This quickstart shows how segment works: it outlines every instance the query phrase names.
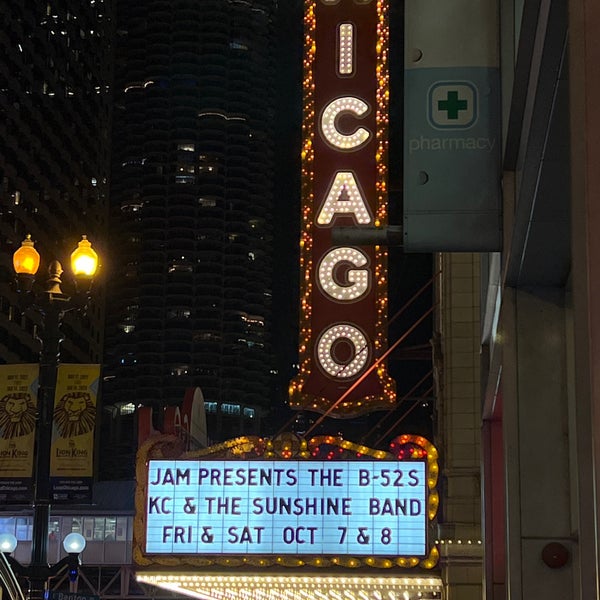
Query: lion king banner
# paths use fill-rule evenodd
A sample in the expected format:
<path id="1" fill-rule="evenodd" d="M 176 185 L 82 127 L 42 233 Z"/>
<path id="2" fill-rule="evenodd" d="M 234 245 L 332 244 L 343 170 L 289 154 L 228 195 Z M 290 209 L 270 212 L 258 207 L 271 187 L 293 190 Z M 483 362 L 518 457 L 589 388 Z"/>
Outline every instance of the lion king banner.
<path id="1" fill-rule="evenodd" d="M 0 365 L 0 504 L 15 503 L 29 503 L 32 497 L 33 475 L 33 465 L 39 364 L 11 364 L 9 365 Z"/>
<path id="2" fill-rule="evenodd" d="M 50 464 L 51 498 L 53 503 L 91 502 L 93 477 L 93 455 L 96 418 L 96 408 L 100 371 L 100 365 L 61 364 L 58 370 L 53 416 L 53 425 Z"/>

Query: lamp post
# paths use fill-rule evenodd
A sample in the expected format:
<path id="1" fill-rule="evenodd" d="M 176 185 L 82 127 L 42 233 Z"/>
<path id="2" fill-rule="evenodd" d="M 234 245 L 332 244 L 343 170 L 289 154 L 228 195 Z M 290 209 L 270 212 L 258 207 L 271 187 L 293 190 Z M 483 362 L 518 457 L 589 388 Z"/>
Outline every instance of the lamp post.
<path id="1" fill-rule="evenodd" d="M 0 534 L 0 550 L 5 556 L 8 563 L 16 575 L 26 577 L 30 583 L 27 598 L 39 598 L 37 592 L 41 591 L 41 598 L 45 598 L 45 584 L 49 579 L 57 576 L 68 569 L 69 582 L 73 583 L 77 580 L 79 565 L 79 555 L 85 548 L 87 542 L 81 534 L 73 532 L 64 537 L 63 546 L 67 556 L 51 566 L 47 564 L 41 565 L 23 565 L 11 556 L 17 546 L 17 540 L 14 535 L 6 533 Z M 32 595 L 35 590 L 36 596 Z"/>
<path id="2" fill-rule="evenodd" d="M 41 344 L 34 460 L 33 526 L 31 564 L 25 568 L 11 557 L 11 565 L 29 581 L 28 598 L 43 598 L 48 579 L 56 574 L 68 565 L 68 561 L 63 564 L 64 559 L 52 567 L 48 565 L 47 546 L 51 498 L 50 489 L 50 458 L 54 401 L 62 337 L 60 327 L 63 316 L 67 311 L 83 309 L 87 306 L 92 280 L 98 266 L 98 257 L 85 235 L 71 255 L 71 264 L 76 286 L 75 293 L 70 295 L 63 293 L 61 286 L 62 265 L 56 260 L 49 263 L 47 280 L 39 287 L 35 286 L 35 276 L 39 267 L 40 257 L 29 234 L 13 256 L 13 264 L 17 277 L 17 285 L 23 307 L 36 309 L 43 316 L 43 333 L 39 337 Z"/>

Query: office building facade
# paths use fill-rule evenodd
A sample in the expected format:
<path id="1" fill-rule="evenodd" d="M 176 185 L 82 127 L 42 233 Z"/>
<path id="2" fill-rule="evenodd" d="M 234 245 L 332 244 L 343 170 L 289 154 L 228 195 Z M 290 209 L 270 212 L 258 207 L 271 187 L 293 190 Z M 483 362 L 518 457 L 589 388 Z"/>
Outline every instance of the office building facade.
<path id="1" fill-rule="evenodd" d="M 102 238 L 106 220 L 107 183 L 109 172 L 111 94 L 112 14 L 110 2 L 99 0 L 83 4 L 75 0 L 62 0 L 49 2 L 9 2 L 2 8 L 0 32 L 0 126 L 3 143 L 0 149 L 0 243 L 2 248 L 0 286 L 0 363 L 37 362 L 40 346 L 36 336 L 42 324 L 41 316 L 29 310 L 22 314 L 12 287 L 12 255 L 29 233 L 43 259 L 39 273 L 42 279 L 49 262 L 57 258 L 65 265 L 64 291 L 68 293 L 69 256 L 85 233 L 102 255 Z M 63 327 L 65 335 L 61 359 L 65 362 L 100 362 L 103 336 L 102 313 L 103 282 L 100 276 L 93 305 L 84 317 L 67 315 Z"/>
<path id="2" fill-rule="evenodd" d="M 200 2 L 151 0 L 138 3 L 118 2 L 111 208 L 111 232 L 115 243 L 110 266 L 113 280 L 120 282 L 109 296 L 104 394 L 105 418 L 114 433 L 122 425 L 129 444 L 134 411 L 139 404 L 153 406 L 159 422 L 162 408 L 181 402 L 186 389 L 198 385 L 203 392 L 211 437 L 219 439 L 256 431 L 269 404 L 271 295 L 273 67 L 273 22 L 276 3 L 272 0 L 204 0 Z"/>

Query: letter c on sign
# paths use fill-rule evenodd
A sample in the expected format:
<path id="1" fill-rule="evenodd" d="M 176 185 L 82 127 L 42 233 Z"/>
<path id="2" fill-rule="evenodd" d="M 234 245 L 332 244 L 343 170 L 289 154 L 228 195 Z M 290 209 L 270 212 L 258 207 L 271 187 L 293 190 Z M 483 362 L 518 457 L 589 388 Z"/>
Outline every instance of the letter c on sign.
<path id="1" fill-rule="evenodd" d="M 323 138 L 336 149 L 344 151 L 352 151 L 357 149 L 368 141 L 372 134 L 366 129 L 362 127 L 358 127 L 352 134 L 345 134 L 339 131 L 337 122 L 338 118 L 342 113 L 349 112 L 359 117 L 363 116 L 368 112 L 369 108 L 368 104 L 356 97 L 349 96 L 338 98 L 329 103 L 323 111 L 320 122 L 320 128 Z"/>

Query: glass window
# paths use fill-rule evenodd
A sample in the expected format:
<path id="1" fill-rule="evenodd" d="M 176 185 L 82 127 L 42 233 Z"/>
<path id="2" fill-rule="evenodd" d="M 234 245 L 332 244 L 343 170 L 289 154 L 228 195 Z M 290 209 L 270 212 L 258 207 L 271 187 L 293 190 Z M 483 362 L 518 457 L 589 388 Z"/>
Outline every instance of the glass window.
<path id="1" fill-rule="evenodd" d="M 122 415 L 127 415 L 135 413 L 136 408 L 134 403 L 128 403 L 119 406 L 119 413 Z"/>
<path id="2" fill-rule="evenodd" d="M 175 178 L 175 183 L 178 184 L 191 184 L 195 183 L 195 176 L 191 175 L 176 175 Z"/>
<path id="3" fill-rule="evenodd" d="M 82 518 L 80 517 L 72 517 L 71 520 L 70 532 L 73 532 L 82 534 Z M 67 523 L 65 533 L 69 532 L 69 528 Z"/>
<path id="4" fill-rule="evenodd" d="M 115 536 L 116 541 L 125 541 L 129 539 L 128 530 L 128 517 L 117 517 L 116 519 Z"/>
<path id="5" fill-rule="evenodd" d="M 33 524 L 31 519 L 27 517 L 17 517 L 16 520 L 15 535 L 19 541 L 27 541 L 32 539 L 32 534 Z"/>
<path id="6" fill-rule="evenodd" d="M 58 518 L 50 519 L 49 524 L 48 531 L 49 541 L 59 541 L 61 537 L 60 534 L 60 522 Z"/>
<path id="7" fill-rule="evenodd" d="M 88 540 L 94 539 L 94 517 L 84 517 L 83 522 L 83 530 L 82 535 Z"/>
<path id="8" fill-rule="evenodd" d="M 187 375 L 189 372 L 189 365 L 178 365 L 171 368 L 171 375 L 176 376 L 180 376 Z"/>
<path id="9" fill-rule="evenodd" d="M 9 533 L 15 535 L 15 517 L 0 517 L 0 533 Z"/>

